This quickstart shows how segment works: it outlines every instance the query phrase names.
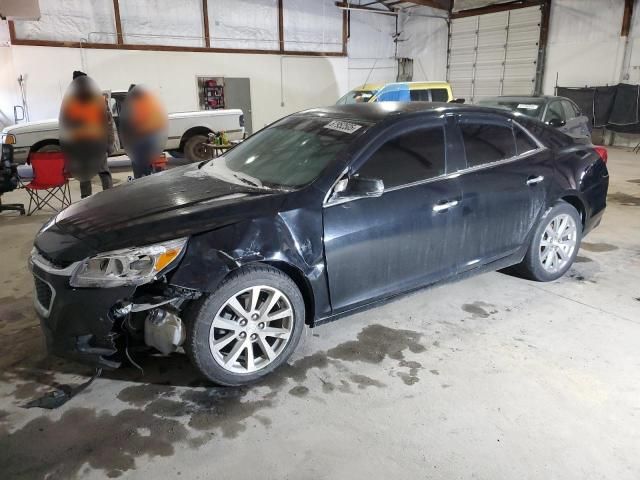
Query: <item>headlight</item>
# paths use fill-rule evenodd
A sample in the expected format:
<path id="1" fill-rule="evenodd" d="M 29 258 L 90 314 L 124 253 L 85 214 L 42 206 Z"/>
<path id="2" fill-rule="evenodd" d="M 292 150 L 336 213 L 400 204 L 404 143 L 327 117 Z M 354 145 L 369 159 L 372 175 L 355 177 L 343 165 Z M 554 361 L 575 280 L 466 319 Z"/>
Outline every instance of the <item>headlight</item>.
<path id="1" fill-rule="evenodd" d="M 11 134 L 4 134 L 2 139 L 4 144 L 10 144 L 12 145 L 16 143 L 16 139 L 15 135 Z"/>
<path id="2" fill-rule="evenodd" d="M 141 285 L 151 281 L 178 258 L 186 245 L 187 239 L 181 238 L 144 247 L 125 249 L 103 253 L 84 260 L 75 270 L 70 281 L 71 287 L 114 287 L 128 285 Z"/>

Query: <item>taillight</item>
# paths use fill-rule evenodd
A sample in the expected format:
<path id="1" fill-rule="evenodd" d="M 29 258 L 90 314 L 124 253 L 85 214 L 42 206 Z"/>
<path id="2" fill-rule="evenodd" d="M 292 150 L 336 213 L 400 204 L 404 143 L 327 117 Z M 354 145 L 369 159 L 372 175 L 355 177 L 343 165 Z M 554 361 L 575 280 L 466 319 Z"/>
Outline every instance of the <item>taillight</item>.
<path id="1" fill-rule="evenodd" d="M 239 125 L 240 127 L 244 127 L 245 125 L 245 121 L 244 116 L 242 113 L 239 118 Z"/>
<path id="2" fill-rule="evenodd" d="M 608 152 L 606 148 L 601 146 L 597 146 L 593 148 L 603 161 L 606 164 L 608 160 Z"/>

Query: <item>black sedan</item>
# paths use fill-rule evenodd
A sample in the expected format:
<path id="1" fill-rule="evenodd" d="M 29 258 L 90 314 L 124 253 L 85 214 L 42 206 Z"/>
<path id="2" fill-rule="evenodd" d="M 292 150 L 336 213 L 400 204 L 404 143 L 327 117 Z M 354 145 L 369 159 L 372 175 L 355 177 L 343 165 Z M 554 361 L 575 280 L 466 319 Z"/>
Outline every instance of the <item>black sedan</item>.
<path id="1" fill-rule="evenodd" d="M 35 305 L 52 352 L 106 367 L 119 367 L 132 345 L 141 344 L 167 354 L 182 347 L 202 374 L 219 384 L 236 385 L 253 382 L 283 364 L 294 350 L 305 326 L 318 325 L 409 291 L 460 276 L 513 266 L 528 278 L 547 282 L 561 277 L 573 263 L 583 236 L 598 225 L 603 215 L 608 184 L 607 166 L 598 152 L 531 118 L 499 110 L 462 105 L 415 103 L 375 103 L 308 110 L 277 121 L 215 160 L 165 172 L 99 193 L 68 208 L 44 225 L 36 238 L 30 262 L 36 285 Z"/>
<path id="2" fill-rule="evenodd" d="M 504 108 L 537 119 L 558 130 L 569 135 L 581 143 L 591 144 L 592 126 L 588 117 L 584 115 L 573 101 L 565 97 L 553 96 L 502 96 L 480 100 L 477 105 Z"/>

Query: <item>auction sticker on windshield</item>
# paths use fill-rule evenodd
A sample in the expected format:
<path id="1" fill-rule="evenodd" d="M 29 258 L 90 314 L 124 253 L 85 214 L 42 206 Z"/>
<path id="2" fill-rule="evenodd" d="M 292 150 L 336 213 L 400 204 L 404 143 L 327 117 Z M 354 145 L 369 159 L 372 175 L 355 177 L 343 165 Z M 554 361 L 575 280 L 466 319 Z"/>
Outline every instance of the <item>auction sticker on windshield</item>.
<path id="1" fill-rule="evenodd" d="M 323 127 L 325 128 L 350 134 L 354 133 L 356 131 L 362 127 L 361 125 L 343 121 L 334 120 Z"/>
<path id="2" fill-rule="evenodd" d="M 517 108 L 520 109 L 535 110 L 540 107 L 536 104 L 518 104 Z"/>

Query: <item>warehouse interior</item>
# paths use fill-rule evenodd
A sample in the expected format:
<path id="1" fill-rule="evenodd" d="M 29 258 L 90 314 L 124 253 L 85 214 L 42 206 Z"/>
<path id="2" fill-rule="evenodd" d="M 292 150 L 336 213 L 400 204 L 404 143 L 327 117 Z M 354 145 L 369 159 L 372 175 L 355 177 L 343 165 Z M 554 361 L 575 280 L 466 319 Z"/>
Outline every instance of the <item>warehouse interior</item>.
<path id="1" fill-rule="evenodd" d="M 0 242 L 5 246 L 0 265 L 0 478 L 133 478 L 426 478 L 639 479 L 640 311 L 640 6 L 636 0 L 111 0 L 0 0 L 0 128 L 9 177 L 18 183 L 0 193 L 0 206 L 22 205 L 22 211 L 0 209 Z M 338 105 L 352 93 L 415 82 L 448 86 L 449 102 L 424 109 L 470 109 L 498 97 L 515 97 L 524 110 L 539 99 L 568 98 L 588 125 L 588 140 L 566 148 L 603 159 L 607 172 L 606 209 L 582 241 L 564 275 L 547 283 L 524 278 L 502 265 L 389 296 L 369 308 L 349 308 L 322 319 L 303 291 L 307 321 L 294 353 L 275 370 L 251 383 L 234 386 L 213 383 L 181 345 L 163 353 L 160 340 L 144 340 L 156 350 L 137 354 L 127 343 L 121 368 L 96 367 L 51 353 L 33 272 L 34 240 L 67 218 L 76 238 L 61 241 L 60 251 L 71 251 L 76 239 L 91 239 L 100 227 L 106 242 L 122 241 L 120 216 L 155 215 L 150 232 L 166 221 L 170 232 L 157 241 L 184 237 L 185 224 L 165 216 L 168 200 L 150 194 L 152 183 L 175 194 L 170 205 L 191 207 L 188 188 L 172 185 L 169 174 L 231 156 L 297 112 L 318 108 L 320 118 L 353 106 Z M 84 184 L 70 174 L 60 189 L 40 197 L 25 186 L 36 177 L 33 154 L 62 156 L 63 107 L 78 75 L 92 79 L 119 123 L 134 85 L 144 86 L 161 105 L 167 121 L 158 173 L 139 179 L 133 156 L 117 123 L 118 147 L 103 155 L 112 186 L 109 193 L 98 169 Z M 203 279 L 214 273 L 207 263 L 213 257 L 232 272 L 246 258 L 260 258 L 271 233 L 261 216 L 269 200 L 256 199 L 247 213 L 237 213 L 235 203 L 223 207 L 257 229 L 243 235 L 227 251 L 201 251 L 195 262 L 182 244 L 168 262 L 190 259 Z M 311 257 L 316 240 L 292 234 L 269 264 L 299 287 L 333 274 L 330 252 L 323 249 L 305 281 L 283 264 L 290 249 Z M 342 176 L 329 180 L 317 211 L 310 202 L 292 214 L 283 199 L 275 228 L 280 232 L 292 224 L 323 225 L 331 192 L 337 193 Z M 323 128 L 354 137 L 365 130 L 353 117 Z M 124 192 L 116 211 L 103 203 L 136 184 L 147 185 L 131 206 Z M 365 258 L 362 264 L 378 262 L 366 249 L 379 238 L 363 246 L 353 245 L 339 262 Z M 70 285 L 73 292 L 89 287 L 93 305 L 104 300 L 95 284 Z M 376 104 L 392 116 L 405 107 L 380 101 Z M 316 237 L 327 244 L 341 234 L 324 230 Z M 329 304 L 342 293 L 327 279 Z M 590 207 L 576 208 L 585 228 Z M 246 194 L 229 188 L 225 202 Z M 518 199 L 500 196 L 501 209 Z M 111 313 L 127 306 L 110 302 Z M 199 293 L 185 302 L 204 302 Z"/>

